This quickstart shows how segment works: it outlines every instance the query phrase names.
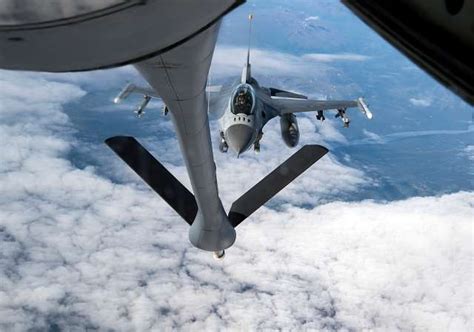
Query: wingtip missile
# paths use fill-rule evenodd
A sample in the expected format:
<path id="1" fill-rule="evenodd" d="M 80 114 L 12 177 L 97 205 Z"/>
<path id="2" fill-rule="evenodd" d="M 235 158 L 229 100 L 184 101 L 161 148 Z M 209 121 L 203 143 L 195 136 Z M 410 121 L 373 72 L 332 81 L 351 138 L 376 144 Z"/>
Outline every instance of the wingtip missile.
<path id="1" fill-rule="evenodd" d="M 359 97 L 357 101 L 359 109 L 369 120 L 373 118 L 373 114 L 372 113 L 369 109 L 368 106 L 362 97 Z"/>
<path id="2" fill-rule="evenodd" d="M 118 104 L 122 102 L 122 100 L 126 99 L 134 90 L 135 89 L 135 85 L 131 83 L 125 86 L 118 95 L 114 98 L 113 102 L 116 104 Z"/>

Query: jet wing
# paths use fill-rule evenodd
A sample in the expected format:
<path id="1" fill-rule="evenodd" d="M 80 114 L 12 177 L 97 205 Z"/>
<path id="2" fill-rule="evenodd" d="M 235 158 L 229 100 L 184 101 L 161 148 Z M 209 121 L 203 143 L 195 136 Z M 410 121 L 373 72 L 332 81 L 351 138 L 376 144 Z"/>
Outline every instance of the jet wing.
<path id="1" fill-rule="evenodd" d="M 287 98 L 271 97 L 271 105 L 282 114 L 305 112 L 321 111 L 328 110 L 344 110 L 348 108 L 353 108 L 357 107 L 366 117 L 370 119 L 372 118 L 372 114 L 364 100 L 360 98 L 356 100 L 317 100 L 305 99 Z"/>
<path id="2" fill-rule="evenodd" d="M 303 95 L 288 91 L 275 88 L 269 88 L 270 95 L 273 97 L 291 98 L 302 99 L 308 99 L 308 97 L 304 95 Z"/>

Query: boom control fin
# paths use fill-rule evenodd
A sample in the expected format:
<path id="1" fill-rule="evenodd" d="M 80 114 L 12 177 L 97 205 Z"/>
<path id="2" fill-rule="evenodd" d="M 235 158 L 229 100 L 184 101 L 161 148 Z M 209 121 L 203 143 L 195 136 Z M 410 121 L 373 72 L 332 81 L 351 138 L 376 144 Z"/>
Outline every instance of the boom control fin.
<path id="1" fill-rule="evenodd" d="M 106 139 L 105 143 L 124 161 L 191 226 L 198 212 L 198 207 L 194 195 L 185 187 L 157 160 L 134 138 L 129 136 L 117 136 Z M 329 150 L 319 145 L 305 145 L 299 150 L 233 203 L 228 216 L 232 226 L 236 227 L 253 213 L 326 154 Z"/>
<path id="2" fill-rule="evenodd" d="M 243 221 L 305 171 L 326 154 L 329 150 L 324 147 L 319 145 L 305 145 L 299 150 L 248 191 L 235 201 L 231 207 L 229 214 L 229 219 L 233 227 L 236 227 Z"/>
<path id="3" fill-rule="evenodd" d="M 198 207 L 194 195 L 185 187 L 157 160 L 133 137 L 127 136 L 116 136 L 106 139 L 105 143 L 125 162 L 159 195 L 191 226 L 198 212 Z"/>

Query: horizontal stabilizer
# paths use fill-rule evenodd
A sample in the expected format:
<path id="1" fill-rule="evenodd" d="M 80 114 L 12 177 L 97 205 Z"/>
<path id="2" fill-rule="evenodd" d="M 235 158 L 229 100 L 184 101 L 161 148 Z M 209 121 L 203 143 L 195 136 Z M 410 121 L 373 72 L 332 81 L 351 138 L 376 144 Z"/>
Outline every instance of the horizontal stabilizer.
<path id="1" fill-rule="evenodd" d="M 308 97 L 304 95 L 299 94 L 283 90 L 274 88 L 269 88 L 271 96 L 274 97 L 287 98 L 304 99 L 308 99 Z"/>
<path id="2" fill-rule="evenodd" d="M 105 143 L 124 161 L 158 194 L 191 226 L 197 214 L 198 208 L 194 195 L 185 187 L 133 137 L 125 136 L 117 136 L 106 139 Z"/>
<path id="3" fill-rule="evenodd" d="M 328 152 L 326 148 L 319 145 L 305 145 L 288 159 L 274 170 L 262 180 L 233 203 L 229 213 L 229 219 L 234 228 L 237 226 L 259 208 L 300 175 Z"/>

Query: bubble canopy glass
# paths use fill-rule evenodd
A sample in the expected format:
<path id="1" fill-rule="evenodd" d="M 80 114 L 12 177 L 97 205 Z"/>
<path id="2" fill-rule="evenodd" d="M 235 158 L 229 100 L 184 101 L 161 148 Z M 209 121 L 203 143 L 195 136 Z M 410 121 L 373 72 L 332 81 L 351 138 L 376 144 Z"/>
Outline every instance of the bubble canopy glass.
<path id="1" fill-rule="evenodd" d="M 232 104 L 231 110 L 233 114 L 241 114 L 252 115 L 255 103 L 255 93 L 251 85 L 247 84 L 241 84 L 234 90 L 233 95 L 231 100 Z"/>

